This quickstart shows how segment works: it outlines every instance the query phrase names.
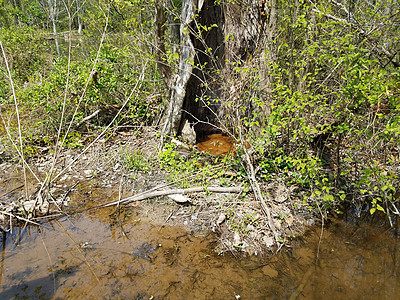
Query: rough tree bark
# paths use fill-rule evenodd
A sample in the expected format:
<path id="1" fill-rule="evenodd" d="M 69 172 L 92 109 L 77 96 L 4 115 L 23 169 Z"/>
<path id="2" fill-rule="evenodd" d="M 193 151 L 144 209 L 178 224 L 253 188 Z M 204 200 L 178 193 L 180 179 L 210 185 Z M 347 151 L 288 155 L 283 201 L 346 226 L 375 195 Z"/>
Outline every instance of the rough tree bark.
<path id="1" fill-rule="evenodd" d="M 192 73 L 194 57 L 194 47 L 190 37 L 189 26 L 193 19 L 196 9 L 201 9 L 203 2 L 202 0 L 187 0 L 182 2 L 181 24 L 180 28 L 181 42 L 180 59 L 177 73 L 173 75 L 167 75 L 171 78 L 167 78 L 166 81 L 170 88 L 170 100 L 165 114 L 163 120 L 163 126 L 161 134 L 161 143 L 163 143 L 165 135 L 170 134 L 177 134 L 178 132 L 182 114 L 182 108 L 186 92 L 186 87 Z M 159 31 L 158 24 L 165 24 L 164 16 L 162 16 L 162 20 L 160 22 L 156 21 L 158 30 Z M 163 46 L 158 45 L 158 50 L 165 53 Z M 163 37 L 159 37 L 156 39 L 163 41 Z M 162 8 L 158 4 L 158 12 Z M 161 13 L 157 12 L 157 16 L 160 17 Z M 159 33 L 163 34 L 162 29 Z M 163 74 L 165 70 L 161 69 Z M 163 64 L 162 60 L 160 63 Z"/>
<path id="2" fill-rule="evenodd" d="M 197 134 L 210 125 L 219 125 L 219 118 L 223 113 L 220 109 L 227 93 L 226 87 L 221 84 L 227 77 L 231 76 L 233 66 L 247 61 L 256 53 L 257 47 L 267 39 L 274 38 L 276 23 L 276 1 L 244 0 L 240 1 L 182 0 L 180 39 L 181 43 L 180 52 L 179 68 L 176 74 L 169 73 L 162 59 L 162 55 L 159 55 L 161 73 L 168 79 L 166 81 L 170 88 L 170 100 L 163 119 L 162 136 L 178 134 L 187 118 L 194 126 Z M 164 26 L 167 20 L 162 2 L 157 4 L 157 47 L 160 54 L 165 52 L 163 37 L 165 33 Z M 273 59 L 275 50 L 271 47 L 261 63 Z M 262 85 L 268 83 L 268 73 L 264 72 Z M 265 66 L 260 66 L 263 71 Z"/>
<path id="3" fill-rule="evenodd" d="M 165 0 L 161 1 L 155 1 L 156 13 L 156 40 L 155 38 L 156 45 L 156 51 L 157 57 L 158 67 L 165 82 L 168 88 L 171 89 L 171 69 L 167 63 L 166 54 L 165 36 L 167 17 L 167 4 Z"/>
<path id="4" fill-rule="evenodd" d="M 222 4 L 217 4 L 212 1 L 205 1 L 203 6 L 190 26 L 190 37 L 195 50 L 194 63 L 194 68 L 188 82 L 183 105 L 183 113 L 178 130 L 182 128 L 184 120 L 187 119 L 193 124 L 196 132 L 201 132 L 209 124 L 216 124 L 217 120 L 220 103 L 214 100 L 220 98 L 222 93 L 220 82 L 220 78 L 225 65 L 224 60 L 226 55 L 225 50 L 224 36 L 225 16 Z"/>
<path id="5" fill-rule="evenodd" d="M 278 16 L 277 11 L 277 0 L 272 0 L 268 1 L 264 0 L 259 3 L 261 19 L 261 27 L 262 31 L 260 44 L 264 47 L 261 51 L 259 63 L 260 79 L 260 90 L 264 99 L 264 105 L 258 108 L 254 108 L 261 110 L 260 119 L 263 119 L 267 118 L 270 114 L 270 104 L 272 101 L 272 89 L 273 83 L 270 75 L 272 72 L 271 68 L 277 60 L 277 51 L 275 41 L 277 30 L 277 20 Z M 258 134 L 262 133 L 260 127 Z M 262 124 L 261 120 L 260 120 L 260 124 Z"/>
<path id="6" fill-rule="evenodd" d="M 240 77 L 240 72 L 235 72 L 234 68 L 253 60 L 253 55 L 261 56 L 256 50 L 264 51 L 259 43 L 272 42 L 264 39 L 273 38 L 276 24 L 276 1 L 268 1 L 245 0 L 240 1 L 184 0 L 182 4 L 181 25 L 180 29 L 181 45 L 180 58 L 178 71 L 174 76 L 170 75 L 163 64 L 162 56 L 165 51 L 163 38 L 166 19 L 161 3 L 157 7 L 157 32 L 159 36 L 157 40 L 161 73 L 165 76 L 170 76 L 171 80 L 165 80 L 170 84 L 170 100 L 164 118 L 163 128 L 161 136 L 161 145 L 166 134 L 178 134 L 187 119 L 192 123 L 197 134 L 219 125 L 227 99 L 231 99 L 229 84 L 239 82 L 244 79 Z M 272 217 L 270 208 L 259 187 L 248 151 L 243 147 L 245 159 L 246 171 L 256 199 L 260 201 L 261 207 L 268 219 L 268 224 L 273 235 L 278 243 L 278 235 Z M 245 105 L 251 107 L 251 100 L 247 99 L 247 103 L 242 103 L 241 95 L 237 93 L 234 97 L 235 105 L 235 117 L 239 123 L 241 118 L 239 109 Z M 267 55 L 261 60 L 264 65 L 258 67 L 265 70 L 266 60 L 274 58 L 274 50 L 272 46 Z M 240 140 L 244 141 L 243 133 L 239 124 L 238 130 Z M 263 78 L 264 84 L 268 82 L 268 74 L 264 73 Z M 268 16 L 262 16 L 261 12 L 269 14 Z"/>

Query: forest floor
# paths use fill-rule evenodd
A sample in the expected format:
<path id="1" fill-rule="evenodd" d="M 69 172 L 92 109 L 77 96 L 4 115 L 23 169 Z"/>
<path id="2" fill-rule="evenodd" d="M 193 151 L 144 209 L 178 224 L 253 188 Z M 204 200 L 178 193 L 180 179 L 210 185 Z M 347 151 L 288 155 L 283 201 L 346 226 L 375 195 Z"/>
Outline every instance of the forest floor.
<path id="1" fill-rule="evenodd" d="M 106 139 L 100 139 L 82 155 L 82 149 L 65 149 L 58 155 L 55 174 L 65 169 L 63 173 L 54 180 L 47 190 L 40 191 L 41 186 L 38 182 L 43 182 L 53 162 L 53 155 L 50 147 L 40 147 L 28 162 L 37 179 L 27 171 L 27 188 L 24 192 L 24 178 L 21 166 L 6 150 L 0 153 L 1 222 L 4 230 L 10 225 L 10 218 L 25 223 L 27 218 L 36 223 L 40 223 L 40 216 L 49 215 L 72 214 L 83 209 L 91 209 L 103 206 L 109 203 L 114 206 L 127 208 L 133 206 L 148 218 L 164 226 L 183 226 L 198 235 L 216 234 L 219 241 L 214 249 L 219 253 L 229 251 L 236 253 L 241 252 L 250 254 L 263 253 L 290 244 L 290 239 L 300 235 L 307 225 L 313 225 L 319 217 L 312 214 L 304 202 L 294 197 L 292 191 L 279 182 L 260 182 L 261 189 L 266 198 L 278 238 L 274 236 L 268 225 L 268 219 L 250 189 L 245 187 L 245 192 L 240 193 L 236 192 L 237 188 L 246 184 L 242 181 L 233 179 L 228 182 L 233 192 L 228 193 L 216 192 L 202 192 L 154 197 L 154 192 L 181 189 L 179 182 L 174 182 L 166 170 L 162 169 L 157 159 L 159 139 L 154 129 L 149 127 L 139 134 L 130 132 L 117 132 Z M 221 186 L 219 178 L 210 178 L 207 183 L 208 188 Z M 80 193 L 81 204 L 69 202 L 73 193 Z M 130 196 L 146 193 L 142 200 L 129 202 Z M 100 189 L 107 198 L 98 199 L 97 194 Z M 29 196 L 28 202 L 24 196 L 26 192 Z M 140 156 L 131 155 L 139 152 Z"/>

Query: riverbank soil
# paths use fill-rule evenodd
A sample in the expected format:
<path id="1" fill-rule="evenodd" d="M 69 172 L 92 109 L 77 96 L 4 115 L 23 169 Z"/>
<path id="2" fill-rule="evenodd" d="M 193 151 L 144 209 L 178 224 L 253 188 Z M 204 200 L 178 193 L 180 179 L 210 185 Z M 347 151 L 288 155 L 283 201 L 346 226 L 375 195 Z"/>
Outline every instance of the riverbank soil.
<path id="1" fill-rule="evenodd" d="M 35 154 L 27 162 L 35 176 L 28 169 L 26 190 L 22 169 L 16 158 L 9 153 L 3 151 L 0 169 L 0 176 L 2 195 L 1 220 L 5 230 L 12 220 L 24 224 L 27 219 L 38 224 L 43 216 L 70 214 L 80 210 L 112 203 L 116 210 L 126 205 L 135 207 L 149 218 L 167 225 L 184 227 L 189 231 L 205 235 L 212 232 L 219 238 L 215 246 L 217 252 L 233 251 L 253 254 L 276 249 L 290 242 L 291 238 L 302 233 L 306 225 L 314 224 L 315 220 L 301 200 L 294 198 L 291 190 L 278 182 L 264 183 L 260 186 L 270 209 L 273 225 L 277 234 L 275 238 L 268 224 L 269 220 L 245 180 L 219 162 L 215 163 L 216 157 L 207 154 L 197 153 L 196 168 L 186 176 L 209 177 L 203 166 L 205 160 L 208 167 L 222 170 L 218 175 L 212 174 L 206 181 L 208 187 L 219 187 L 222 183 L 234 190 L 243 186 L 243 193 L 201 192 L 155 197 L 151 196 L 126 204 L 125 199 L 145 192 L 172 190 L 198 186 L 199 182 L 193 181 L 183 182 L 182 178 L 162 167 L 159 157 L 163 150 L 158 150 L 159 141 L 156 130 L 149 127 L 140 132 L 116 132 L 106 138 L 100 139 L 84 152 L 85 148 L 64 150 L 59 153 L 52 177 L 54 181 L 47 187 L 42 187 L 40 183 L 45 181 L 53 165 L 53 156 L 52 149 L 48 147 L 38 148 Z M 195 150 L 176 147 L 173 153 L 181 161 L 185 162 Z M 24 200 L 25 192 L 28 196 L 28 201 Z M 97 197 L 99 191 L 103 194 Z"/>
<path id="2" fill-rule="evenodd" d="M 217 253 L 213 250 L 221 241 L 218 235 L 191 231 L 186 226 L 169 226 L 165 219 L 152 217 L 139 205 L 135 207 L 128 205 L 89 209 L 97 199 L 106 199 L 111 196 L 106 189 L 92 189 L 92 200 L 76 189 L 70 196 L 71 209 L 77 205 L 81 207 L 81 212 L 42 221 L 40 226 L 18 227 L 1 236 L 3 247 L 0 269 L 1 299 L 223 299 L 396 299 L 400 291 L 400 284 L 398 279 L 399 265 L 395 258 L 399 256 L 398 230 L 383 230 L 388 227 L 379 217 L 353 220 L 350 214 L 346 220 L 332 220 L 323 228 L 318 225 L 309 227 L 302 236 L 293 240 L 290 247 L 284 247 L 275 255 L 238 256 L 239 252 Z"/>

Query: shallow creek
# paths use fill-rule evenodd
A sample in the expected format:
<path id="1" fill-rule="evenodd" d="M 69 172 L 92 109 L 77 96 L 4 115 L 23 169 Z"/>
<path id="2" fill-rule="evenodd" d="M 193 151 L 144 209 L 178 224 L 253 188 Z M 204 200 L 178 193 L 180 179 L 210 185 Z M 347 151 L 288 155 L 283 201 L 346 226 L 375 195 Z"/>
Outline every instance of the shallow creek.
<path id="1" fill-rule="evenodd" d="M 116 208 L 95 210 L 46 222 L 40 228 L 30 227 L 24 230 L 16 228 L 2 238 L 3 247 L 1 263 L 1 286 L 0 299 L 46 299 L 50 298 L 87 299 L 233 299 L 302 299 L 396 299 L 400 293 L 400 281 L 398 277 L 400 270 L 399 239 L 378 223 L 333 221 L 324 229 L 320 242 L 321 228 L 316 226 L 309 229 L 303 237 L 293 241 L 291 247 L 285 247 L 275 256 L 234 257 L 228 254 L 220 256 L 212 251 L 216 237 L 187 232 L 184 228 L 154 225 L 136 210 L 130 211 L 121 222 L 109 216 Z"/>

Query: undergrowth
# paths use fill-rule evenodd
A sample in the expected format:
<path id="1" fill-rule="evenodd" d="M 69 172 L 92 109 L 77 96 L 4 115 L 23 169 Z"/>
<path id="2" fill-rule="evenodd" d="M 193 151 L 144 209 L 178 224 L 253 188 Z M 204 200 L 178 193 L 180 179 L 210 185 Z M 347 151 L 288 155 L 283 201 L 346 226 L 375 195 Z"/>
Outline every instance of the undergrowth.
<path id="1" fill-rule="evenodd" d="M 227 170 L 233 170 L 237 167 L 235 160 L 231 159 L 228 157 L 213 157 L 209 155 L 195 151 L 184 151 L 184 154 L 179 153 L 179 149 L 177 149 L 177 145 L 173 143 L 166 143 L 162 151 L 160 151 L 158 157 L 161 169 L 165 170 L 167 173 L 167 180 L 175 183 L 185 188 L 195 185 L 202 185 L 206 186 L 216 181 L 224 186 L 230 186 L 234 178 L 237 179 L 237 175 L 227 174 Z"/>

